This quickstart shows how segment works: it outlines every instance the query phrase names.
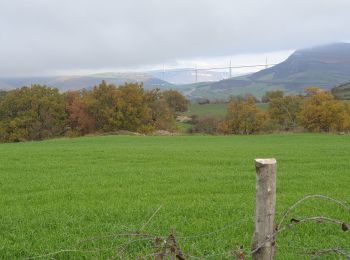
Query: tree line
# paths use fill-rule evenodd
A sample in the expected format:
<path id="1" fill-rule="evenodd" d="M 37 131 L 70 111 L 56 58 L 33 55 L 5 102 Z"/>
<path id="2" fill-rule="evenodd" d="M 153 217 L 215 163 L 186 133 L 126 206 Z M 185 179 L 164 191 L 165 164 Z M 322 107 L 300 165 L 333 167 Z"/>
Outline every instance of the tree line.
<path id="1" fill-rule="evenodd" d="M 194 126 L 189 132 L 199 132 L 213 134 L 244 134 L 265 133 L 279 131 L 299 131 L 322 132 L 350 132 L 350 103 L 345 102 L 335 99 L 330 92 L 321 89 L 316 87 L 310 87 L 305 89 L 305 95 L 284 95 L 283 91 L 268 91 L 261 100 L 268 103 L 268 107 L 267 111 L 262 111 L 257 105 L 256 99 L 252 96 L 238 97 L 232 98 L 227 107 L 227 113 L 225 118 L 220 120 L 218 118 L 208 117 L 194 120 Z"/>
<path id="2" fill-rule="evenodd" d="M 175 117 L 188 109 L 188 102 L 182 94 L 175 90 L 160 91 L 159 89 L 145 90 L 141 84 L 135 83 L 129 83 L 119 86 L 102 82 L 90 90 L 70 91 L 61 94 L 58 89 L 39 85 L 35 85 L 9 91 L 0 91 L 0 142 L 16 142 L 30 140 L 40 140 L 63 136 L 75 137 L 90 134 L 111 133 L 123 130 L 147 134 L 159 130 L 176 131 Z M 258 107 L 256 98 L 249 95 L 242 97 L 232 97 L 227 106 L 227 112 L 225 118 L 211 117 L 198 118 L 193 117 L 192 122 L 193 126 L 189 133 L 227 134 L 244 134 L 265 133 L 279 131 L 341 132 L 350 132 L 350 103 L 336 100 L 331 93 L 315 87 L 310 87 L 305 89 L 304 95 L 286 95 L 281 91 L 268 91 L 261 100 L 269 104 L 267 111 L 263 111 Z"/>
<path id="3" fill-rule="evenodd" d="M 39 85 L 34 85 L 0 93 L 0 142 L 16 142 L 30 140 L 40 140 L 62 136 L 80 136 L 90 134 L 115 132 L 121 130 L 143 133 L 148 133 L 158 130 L 164 130 L 171 131 L 175 129 L 175 118 L 176 114 L 187 110 L 187 99 L 181 94 L 174 90 L 161 91 L 157 89 L 146 91 L 140 83 L 127 83 L 121 86 L 117 86 L 103 82 L 89 90 L 71 91 L 60 93 L 58 89 Z"/>

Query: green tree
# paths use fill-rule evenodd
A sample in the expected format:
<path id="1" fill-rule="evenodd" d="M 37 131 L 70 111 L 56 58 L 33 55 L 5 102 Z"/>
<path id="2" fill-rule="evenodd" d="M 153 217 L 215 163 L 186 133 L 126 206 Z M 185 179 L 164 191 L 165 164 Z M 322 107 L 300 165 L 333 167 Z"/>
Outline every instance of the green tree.
<path id="1" fill-rule="evenodd" d="M 250 134 L 255 133 L 261 130 L 266 120 L 266 114 L 259 110 L 259 109 L 256 105 L 253 97 L 247 97 L 246 100 L 235 100 L 230 102 L 228 106 L 228 113 L 225 121 L 219 124 L 218 127 L 219 131 L 223 133 L 244 134 Z"/>
<path id="2" fill-rule="evenodd" d="M 172 110 L 174 114 L 180 112 L 184 112 L 188 110 L 188 102 L 186 98 L 179 92 L 175 90 L 168 90 L 163 92 L 163 96 L 168 104 L 169 106 Z"/>
<path id="3" fill-rule="evenodd" d="M 108 84 L 103 80 L 99 85 L 95 86 L 91 91 L 86 91 L 82 93 L 82 103 L 86 110 L 89 116 L 93 118 L 94 122 L 94 130 L 102 132 L 110 132 L 115 131 L 120 129 L 121 123 L 124 119 L 121 112 L 118 109 L 119 104 L 122 102 L 119 91 L 115 85 Z"/>
<path id="4" fill-rule="evenodd" d="M 150 98 L 144 90 L 142 84 L 134 83 L 127 83 L 124 85 L 119 87 L 102 81 L 102 83 L 95 87 L 90 91 L 83 93 L 81 102 L 89 116 L 94 120 L 96 130 L 100 132 L 111 132 L 120 130 L 124 130 L 142 132 L 148 132 L 154 130 L 155 125 L 152 121 L 152 107 L 149 98 Z"/>
<path id="5" fill-rule="evenodd" d="M 0 103 L 2 99 L 6 96 L 7 92 L 3 90 L 0 90 Z"/>
<path id="6" fill-rule="evenodd" d="M 272 98 L 269 103 L 268 110 L 268 114 L 270 119 L 273 123 L 278 125 L 278 128 L 285 130 L 289 130 L 297 127 L 297 122 L 298 114 L 300 111 L 303 98 L 301 96 L 291 95 L 286 96 Z"/>
<path id="7" fill-rule="evenodd" d="M 212 116 L 206 116 L 208 117 L 199 118 L 194 127 L 189 130 L 193 133 L 200 133 L 213 134 L 217 133 L 217 129 L 220 122 L 220 119 L 216 117 Z"/>
<path id="8" fill-rule="evenodd" d="M 272 91 L 267 91 L 263 97 L 262 98 L 262 102 L 265 103 L 271 102 L 274 99 L 278 99 L 283 98 L 284 94 L 284 92 L 280 90 L 274 90 Z"/>
<path id="9" fill-rule="evenodd" d="M 147 123 L 148 126 L 152 126 L 153 129 L 162 130 L 166 130 L 170 131 L 174 130 L 175 126 L 175 121 L 173 112 L 168 103 L 163 96 L 162 92 L 158 89 L 154 89 L 146 92 L 145 95 L 145 100 L 148 107 L 150 109 L 151 117 Z"/>
<path id="10" fill-rule="evenodd" d="M 119 102 L 117 105 L 117 111 L 123 120 L 121 120 L 120 127 L 121 129 L 126 130 L 142 132 L 146 131 L 145 126 L 149 121 L 151 117 L 151 111 L 146 102 L 145 97 L 145 93 L 142 84 L 134 83 L 128 83 L 123 86 L 119 87 Z"/>
<path id="11" fill-rule="evenodd" d="M 59 93 L 57 89 L 50 88 L 45 86 L 33 85 L 30 87 L 24 87 L 20 89 L 9 91 L 0 103 L 1 133 L 1 137 L 2 141 L 14 141 L 35 140 L 39 140 L 62 135 L 65 130 L 65 122 L 67 115 L 65 109 L 65 100 L 62 94 Z"/>

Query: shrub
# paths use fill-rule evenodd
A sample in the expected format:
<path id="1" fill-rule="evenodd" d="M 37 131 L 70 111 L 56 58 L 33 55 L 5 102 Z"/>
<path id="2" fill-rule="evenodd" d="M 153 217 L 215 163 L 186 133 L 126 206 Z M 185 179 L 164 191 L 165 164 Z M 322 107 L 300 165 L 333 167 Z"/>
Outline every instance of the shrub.
<path id="1" fill-rule="evenodd" d="M 196 123 L 194 127 L 190 129 L 190 132 L 195 133 L 200 133 L 213 134 L 217 133 L 217 128 L 220 121 L 218 118 L 212 117 L 206 117 L 202 118 L 199 118 Z"/>
<path id="2" fill-rule="evenodd" d="M 263 126 L 266 121 L 266 116 L 264 112 L 260 111 L 258 107 L 256 106 L 255 101 L 253 97 L 248 97 L 244 100 L 234 100 L 229 103 L 228 108 L 228 113 L 226 119 L 226 125 L 220 125 L 220 131 L 223 131 L 223 129 L 227 129 L 227 133 L 240 134 L 250 134 L 255 133 L 261 130 Z"/>

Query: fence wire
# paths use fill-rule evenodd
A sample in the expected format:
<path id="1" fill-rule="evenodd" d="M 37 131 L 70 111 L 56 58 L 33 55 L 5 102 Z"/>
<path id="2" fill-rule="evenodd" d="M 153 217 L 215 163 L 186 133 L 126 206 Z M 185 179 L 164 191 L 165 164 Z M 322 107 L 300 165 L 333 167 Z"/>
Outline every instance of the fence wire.
<path id="1" fill-rule="evenodd" d="M 36 256 L 29 257 L 24 259 L 54 258 L 61 254 L 86 254 L 87 257 L 92 254 L 100 254 L 104 252 L 109 252 L 113 254 L 112 259 L 154 259 L 158 260 L 167 258 L 176 259 L 243 259 L 251 256 L 261 248 L 265 246 L 266 242 L 272 241 L 276 243 L 277 250 L 291 251 L 295 254 L 313 259 L 319 258 L 328 255 L 333 254 L 346 259 L 350 259 L 350 245 L 342 247 L 337 246 L 329 248 L 317 248 L 301 245 L 292 240 L 284 241 L 283 246 L 278 245 L 279 239 L 286 239 L 286 237 L 279 237 L 280 233 L 286 233 L 295 226 L 300 225 L 304 225 L 311 222 L 316 223 L 329 223 L 335 225 L 344 232 L 349 232 L 349 225 L 345 220 L 337 219 L 325 216 L 311 216 L 297 219 L 289 217 L 293 210 L 308 200 L 318 199 L 333 203 L 338 207 L 350 214 L 350 208 L 348 204 L 330 197 L 323 195 L 307 195 L 294 203 L 280 214 L 280 220 L 276 226 L 274 235 L 251 250 L 250 245 L 232 245 L 232 249 L 221 252 L 215 252 L 199 255 L 189 252 L 182 252 L 180 245 L 184 241 L 195 241 L 202 238 L 208 238 L 215 239 L 215 236 L 227 232 L 233 228 L 248 222 L 253 225 L 252 219 L 256 216 L 250 216 L 230 222 L 209 232 L 184 236 L 177 236 L 175 231 L 170 232 L 170 234 L 161 236 L 143 232 L 144 229 L 151 223 L 162 208 L 161 206 L 143 223 L 137 231 L 133 232 L 115 233 L 102 236 L 91 237 L 77 241 L 76 248 L 68 249 L 64 249 Z M 105 248 L 82 249 L 78 247 L 83 247 L 86 243 L 99 241 L 100 240 L 106 240 L 113 241 L 113 246 Z M 136 253 L 129 250 L 136 245 L 145 253 Z M 117 243 L 112 240 L 116 239 L 122 240 Z M 130 257 L 134 254 L 136 258 Z"/>

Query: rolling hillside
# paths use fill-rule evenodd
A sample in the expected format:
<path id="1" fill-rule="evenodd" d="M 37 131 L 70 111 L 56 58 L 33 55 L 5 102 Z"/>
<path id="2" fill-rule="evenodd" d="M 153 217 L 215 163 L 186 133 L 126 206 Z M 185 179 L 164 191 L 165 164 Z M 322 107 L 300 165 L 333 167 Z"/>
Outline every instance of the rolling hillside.
<path id="1" fill-rule="evenodd" d="M 179 68 L 181 69 L 167 70 L 164 71 L 160 70 L 146 72 L 154 77 L 155 77 L 177 85 L 187 84 L 191 84 L 195 82 L 196 74 L 193 68 Z M 201 70 L 197 72 L 197 81 L 200 82 L 214 82 L 219 81 L 225 78 L 227 78 L 228 74 L 227 72 L 212 71 L 203 71 Z"/>
<path id="2" fill-rule="evenodd" d="M 266 91 L 279 89 L 289 93 L 301 93 L 306 86 L 317 86 L 326 89 L 330 89 L 333 87 L 350 81 L 350 43 L 337 43 L 328 45 L 299 50 L 295 51 L 288 59 L 281 63 L 270 68 L 265 69 L 255 73 L 224 80 L 219 80 L 225 77 L 224 72 L 201 72 L 197 75 L 199 83 L 192 83 L 195 77 L 194 72 L 183 69 L 164 71 L 135 72 L 125 73 L 103 73 L 80 76 L 36 77 L 20 78 L 0 78 L 0 89 L 8 89 L 20 87 L 37 83 L 59 88 L 61 91 L 89 88 L 105 80 L 109 83 L 120 85 L 126 82 L 143 82 L 145 89 L 160 88 L 167 89 L 172 88 L 177 89 L 189 98 L 227 99 L 231 95 L 237 95 L 252 94 L 260 98 Z M 343 87 L 339 87 L 335 92 L 343 91 Z"/>
<path id="3" fill-rule="evenodd" d="M 49 86 L 58 88 L 62 91 L 69 90 L 76 90 L 86 88 L 90 88 L 98 84 L 103 80 L 108 81 L 106 82 L 116 84 L 118 85 L 123 84 L 126 82 L 143 82 L 145 88 L 150 89 L 158 87 L 159 88 L 169 88 L 173 86 L 173 85 L 167 82 L 157 78 L 145 73 L 102 73 L 100 74 L 95 74 L 84 76 L 68 76 L 46 77 L 10 78 L 4 78 L 0 79 L 0 89 L 9 89 L 16 88 L 24 86 L 28 86 L 32 84 L 41 84 Z"/>
<path id="4" fill-rule="evenodd" d="M 350 43 L 336 43 L 328 45 L 300 50 L 295 51 L 287 60 L 273 67 L 265 69 L 247 76 L 243 76 L 217 82 L 204 84 L 194 87 L 191 93 L 192 98 L 200 97 L 213 98 L 224 98 L 230 95 L 236 95 L 250 93 L 256 96 L 261 97 L 266 91 L 274 89 L 279 89 L 283 90 L 287 93 L 297 93 L 302 92 L 305 87 L 310 86 L 318 86 L 325 89 L 329 89 L 336 85 L 350 81 Z"/>
<path id="5" fill-rule="evenodd" d="M 342 84 L 331 89 L 332 94 L 338 99 L 350 100 L 350 82 L 346 82 L 348 83 Z"/>

